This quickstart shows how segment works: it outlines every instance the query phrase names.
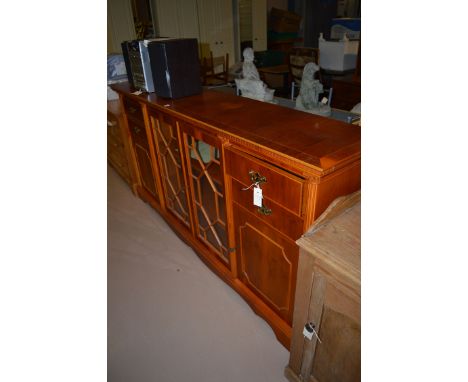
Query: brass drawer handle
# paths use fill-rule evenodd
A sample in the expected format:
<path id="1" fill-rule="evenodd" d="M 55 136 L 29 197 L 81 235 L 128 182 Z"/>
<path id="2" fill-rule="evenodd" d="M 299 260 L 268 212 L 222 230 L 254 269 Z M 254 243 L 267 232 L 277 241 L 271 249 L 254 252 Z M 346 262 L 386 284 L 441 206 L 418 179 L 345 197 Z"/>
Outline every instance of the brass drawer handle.
<path id="1" fill-rule="evenodd" d="M 258 208 L 258 212 L 262 214 L 267 216 L 272 214 L 272 210 L 264 205 L 262 203 L 262 207 L 260 207 Z"/>
<path id="2" fill-rule="evenodd" d="M 137 108 L 131 106 L 127 108 L 129 109 L 128 110 L 130 114 L 135 114 L 137 112 Z"/>
<path id="3" fill-rule="evenodd" d="M 262 176 L 257 172 L 253 170 L 250 170 L 249 173 L 250 178 L 252 182 L 258 185 L 259 184 L 268 182 L 265 176 Z"/>
<path id="4" fill-rule="evenodd" d="M 133 128 L 136 134 L 139 134 L 141 130 L 139 127 L 135 126 L 133 126 Z"/>
<path id="5" fill-rule="evenodd" d="M 110 127 L 116 126 L 118 124 L 116 123 L 118 122 L 114 121 L 107 120 L 107 125 Z"/>

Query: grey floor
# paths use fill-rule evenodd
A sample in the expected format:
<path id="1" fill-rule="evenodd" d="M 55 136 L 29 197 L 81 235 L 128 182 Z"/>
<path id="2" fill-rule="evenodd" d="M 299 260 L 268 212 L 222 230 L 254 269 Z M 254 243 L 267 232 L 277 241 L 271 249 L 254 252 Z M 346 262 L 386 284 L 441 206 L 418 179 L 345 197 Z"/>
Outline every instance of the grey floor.
<path id="1" fill-rule="evenodd" d="M 277 340 L 271 328 L 253 312 L 243 299 L 205 266 L 193 251 L 176 236 L 160 216 L 149 206 L 134 196 L 128 187 L 112 168 L 108 168 L 108 380 L 112 382 L 177 382 L 181 381 L 202 382 L 220 381 L 231 382 L 285 382 L 283 370 L 288 361 L 289 353 Z"/>

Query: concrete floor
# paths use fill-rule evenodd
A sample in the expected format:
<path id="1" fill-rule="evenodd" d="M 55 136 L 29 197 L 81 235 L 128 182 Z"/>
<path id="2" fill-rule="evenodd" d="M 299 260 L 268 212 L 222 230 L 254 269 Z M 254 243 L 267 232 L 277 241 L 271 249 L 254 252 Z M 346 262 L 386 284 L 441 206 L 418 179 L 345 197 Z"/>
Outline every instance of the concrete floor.
<path id="1" fill-rule="evenodd" d="M 108 173 L 108 380 L 112 382 L 178 382 L 182 381 L 201 382 L 286 382 L 283 371 L 288 362 L 289 353 L 277 340 L 272 330 L 260 317 L 255 314 L 243 299 L 205 266 L 191 248 L 182 242 L 154 210 L 131 193 L 130 188 L 110 167 Z"/>

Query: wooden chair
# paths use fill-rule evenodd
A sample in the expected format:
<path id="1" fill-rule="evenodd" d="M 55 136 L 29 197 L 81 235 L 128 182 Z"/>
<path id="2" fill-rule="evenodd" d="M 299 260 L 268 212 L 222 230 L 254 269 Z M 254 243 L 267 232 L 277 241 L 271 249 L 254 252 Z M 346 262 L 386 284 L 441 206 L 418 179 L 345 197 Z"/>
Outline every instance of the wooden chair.
<path id="1" fill-rule="evenodd" d="M 214 85 L 227 84 L 229 81 L 229 55 L 227 52 L 225 56 L 214 57 L 210 50 L 210 57 L 204 57 L 201 64 L 202 76 L 202 81 L 203 85 Z"/>
<path id="2" fill-rule="evenodd" d="M 295 47 L 290 50 L 288 60 L 289 70 L 291 81 L 291 99 L 294 100 L 295 96 L 295 88 L 299 88 L 301 83 L 302 75 L 304 67 L 308 62 L 313 62 L 319 65 L 319 50 L 320 49 L 316 48 Z"/>

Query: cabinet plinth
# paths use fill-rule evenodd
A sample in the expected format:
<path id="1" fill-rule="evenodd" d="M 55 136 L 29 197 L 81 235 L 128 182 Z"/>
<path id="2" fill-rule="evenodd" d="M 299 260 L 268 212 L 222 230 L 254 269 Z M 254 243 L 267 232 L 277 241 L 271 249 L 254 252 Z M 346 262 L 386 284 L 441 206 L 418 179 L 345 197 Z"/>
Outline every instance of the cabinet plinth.
<path id="1" fill-rule="evenodd" d="M 283 345 L 289 349 L 291 339 L 299 250 L 296 241 L 335 198 L 360 189 L 360 127 L 355 126 L 257 101 L 213 91 L 205 91 L 201 94 L 176 100 L 163 99 L 154 94 L 134 95 L 128 84 L 116 84 L 111 87 L 119 93 L 124 112 L 126 133 L 136 174 L 137 193 L 157 210 L 183 240 L 189 244 L 207 265 L 246 300 L 255 312 L 268 322 Z M 253 205 L 253 191 L 261 187 L 262 199 L 260 204 Z"/>

